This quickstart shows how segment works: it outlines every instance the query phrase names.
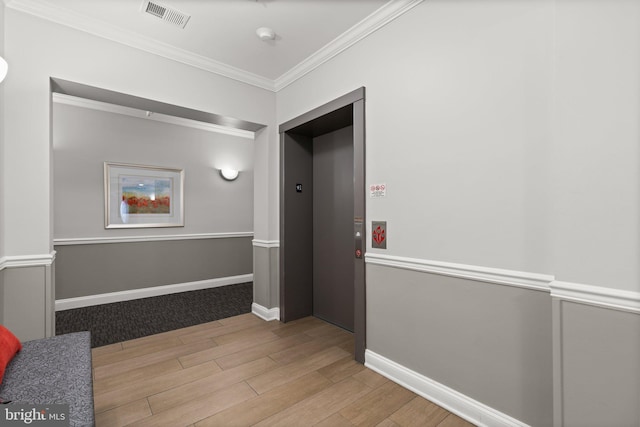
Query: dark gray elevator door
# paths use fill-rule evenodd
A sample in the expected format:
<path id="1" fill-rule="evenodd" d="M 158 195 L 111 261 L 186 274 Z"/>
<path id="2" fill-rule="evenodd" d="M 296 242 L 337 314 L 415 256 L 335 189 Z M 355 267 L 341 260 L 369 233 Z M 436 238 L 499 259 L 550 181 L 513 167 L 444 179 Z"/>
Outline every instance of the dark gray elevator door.
<path id="1" fill-rule="evenodd" d="M 313 311 L 315 316 L 344 328 L 350 331 L 354 331 L 354 257 L 353 228 L 354 172 L 353 125 L 314 138 L 312 143 L 313 155 Z"/>

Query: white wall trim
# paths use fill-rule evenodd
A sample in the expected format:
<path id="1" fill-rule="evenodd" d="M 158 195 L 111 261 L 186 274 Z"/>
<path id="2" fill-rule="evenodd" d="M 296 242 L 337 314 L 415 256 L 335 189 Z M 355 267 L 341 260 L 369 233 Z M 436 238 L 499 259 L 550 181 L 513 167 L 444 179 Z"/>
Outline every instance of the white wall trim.
<path id="1" fill-rule="evenodd" d="M 7 268 L 32 267 L 51 266 L 56 258 L 56 251 L 52 251 L 51 253 L 47 254 L 12 256 L 5 256 L 0 258 L 0 270 Z"/>
<path id="2" fill-rule="evenodd" d="M 211 59 L 132 32 L 126 31 L 97 19 L 85 16 L 43 0 L 6 0 L 7 7 L 25 13 L 128 46 L 235 80 L 264 89 L 276 92 L 297 80 L 385 25 L 423 1 L 424 0 L 391 0 L 354 26 L 281 76 L 274 80 Z"/>
<path id="3" fill-rule="evenodd" d="M 526 424 L 433 380 L 407 368 L 370 350 L 365 350 L 365 366 L 377 372 L 395 382 L 470 422 L 478 426 L 505 427 L 528 427 Z"/>
<path id="4" fill-rule="evenodd" d="M 274 84 L 276 92 L 286 87 L 292 83 L 331 59 L 350 47 L 411 9 L 422 2 L 424 0 L 393 0 L 388 2 L 322 48 L 276 79 Z"/>
<path id="5" fill-rule="evenodd" d="M 233 232 L 231 233 L 205 233 L 193 234 L 171 235 L 136 236 L 102 237 L 78 238 L 64 238 L 54 239 L 53 243 L 57 246 L 72 245 L 101 244 L 116 243 L 130 243 L 139 242 L 162 241 L 185 240 L 213 239 L 236 238 L 240 238 L 253 237 L 253 232 Z"/>
<path id="6" fill-rule="evenodd" d="M 275 240 L 269 241 L 271 240 L 262 240 L 256 239 L 252 240 L 253 247 L 272 248 L 277 248 L 281 245 L 280 244 L 279 240 Z"/>
<path id="7" fill-rule="evenodd" d="M 217 133 L 255 140 L 255 132 L 245 130 L 222 126 L 210 123 L 178 117 L 157 113 L 147 115 L 147 111 L 137 109 L 73 96 L 59 93 L 53 93 L 52 98 L 54 103 L 62 104 L 82 108 L 95 110 L 124 115 L 145 120 L 151 120 Z"/>
<path id="8" fill-rule="evenodd" d="M 274 84 L 272 80 L 229 65 L 161 42 L 132 32 L 127 31 L 94 18 L 82 15 L 52 4 L 43 0 L 12 0 L 7 3 L 7 7 L 81 31 L 138 49 L 172 60 L 264 89 L 274 91 Z"/>
<path id="9" fill-rule="evenodd" d="M 368 252 L 365 256 L 366 264 L 378 265 L 409 270 L 442 275 L 478 281 L 523 288 L 546 292 L 550 292 L 550 283 L 554 280 L 554 276 L 541 274 L 508 270 L 477 266 L 411 258 L 394 256 Z"/>
<path id="10" fill-rule="evenodd" d="M 266 321 L 280 320 L 280 315 L 278 307 L 268 309 L 254 302 L 252 305 L 252 313 L 257 316 Z"/>
<path id="11" fill-rule="evenodd" d="M 189 291 L 199 290 L 249 282 L 253 282 L 253 274 L 246 274 L 244 275 L 232 276 L 199 281 L 168 285 L 145 288 L 101 294 L 57 300 L 55 302 L 55 310 L 60 311 L 103 304 L 132 300 Z"/>
<path id="12" fill-rule="evenodd" d="M 551 296 L 562 300 L 627 311 L 636 313 L 640 313 L 640 292 L 629 291 L 576 283 L 557 281 L 551 282 Z"/>

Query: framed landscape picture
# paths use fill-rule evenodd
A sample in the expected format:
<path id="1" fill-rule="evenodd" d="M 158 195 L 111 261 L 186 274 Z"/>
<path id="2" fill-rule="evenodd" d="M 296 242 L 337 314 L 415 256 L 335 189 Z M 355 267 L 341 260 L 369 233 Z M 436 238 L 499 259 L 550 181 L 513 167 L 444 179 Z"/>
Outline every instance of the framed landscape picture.
<path id="1" fill-rule="evenodd" d="M 180 169 L 129 164 L 104 162 L 105 219 L 105 228 L 179 227 L 184 226 L 184 208 L 183 203 L 184 171 Z"/>

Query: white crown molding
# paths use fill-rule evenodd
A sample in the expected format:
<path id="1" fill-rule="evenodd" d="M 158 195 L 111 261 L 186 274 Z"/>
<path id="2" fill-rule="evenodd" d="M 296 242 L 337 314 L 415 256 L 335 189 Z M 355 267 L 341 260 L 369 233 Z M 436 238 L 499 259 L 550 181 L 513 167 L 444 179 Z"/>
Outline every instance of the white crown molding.
<path id="1" fill-rule="evenodd" d="M 319 50 L 279 77 L 275 80 L 274 84 L 276 92 L 284 88 L 320 66 L 350 47 L 411 9 L 422 2 L 424 0 L 391 0 Z"/>
<path id="2" fill-rule="evenodd" d="M 280 320 L 280 315 L 278 307 L 268 309 L 254 302 L 252 305 L 252 313 L 257 316 L 266 321 Z"/>
<path id="3" fill-rule="evenodd" d="M 580 303 L 602 307 L 640 313 L 640 292 L 629 291 L 576 283 L 557 281 L 551 282 L 551 296 L 562 300 Z"/>
<path id="4" fill-rule="evenodd" d="M 158 41 L 132 32 L 128 32 L 99 20 L 82 15 L 54 5 L 44 0 L 5 0 L 7 7 L 119 43 L 235 80 L 271 91 L 276 92 L 297 80 L 364 38 L 422 2 L 424 0 L 391 0 L 319 50 L 279 77 L 273 80 Z"/>
<path id="5" fill-rule="evenodd" d="M 394 256 L 368 252 L 365 256 L 366 263 L 371 264 L 448 276 L 478 281 L 548 292 L 550 291 L 550 283 L 554 280 L 554 276 L 540 274 L 476 266 Z"/>
<path id="6" fill-rule="evenodd" d="M 276 248 L 280 247 L 280 243 L 279 240 L 264 240 L 254 239 L 252 242 L 254 247 L 271 248 Z"/>
<path id="7" fill-rule="evenodd" d="M 251 282 L 253 281 L 253 274 L 241 275 L 184 283 L 160 286 L 131 290 L 108 293 L 79 297 L 55 300 L 55 311 L 61 311 L 78 308 L 125 301 L 190 291 L 206 289 L 236 284 Z"/>
<path id="8" fill-rule="evenodd" d="M 410 369 L 367 349 L 365 353 L 365 366 L 375 371 L 432 402 L 478 426 L 513 427 L 528 427 L 525 423 L 486 405 Z"/>
<path id="9" fill-rule="evenodd" d="M 151 120 L 217 133 L 230 135 L 255 140 L 255 132 L 217 125 L 200 121 L 187 119 L 153 112 L 149 115 L 145 111 L 113 104 L 57 93 L 52 93 L 52 99 L 54 103 L 67 105 L 124 115 L 145 120 Z"/>
<path id="10" fill-rule="evenodd" d="M 79 14 L 52 4 L 44 0 L 11 0 L 6 4 L 9 8 L 63 25 L 119 43 L 198 68 L 235 80 L 271 91 L 275 90 L 272 80 L 208 58 L 158 41 L 132 32 L 128 32 L 99 20 Z"/>
<path id="11" fill-rule="evenodd" d="M 253 237 L 253 232 L 234 232 L 232 233 L 208 233 L 192 234 L 172 235 L 138 236 L 101 237 L 81 238 L 59 238 L 53 240 L 54 246 L 78 245 L 99 244 L 122 243 L 152 242 L 163 241 L 186 240 L 214 239 L 237 238 L 242 238 Z"/>
<path id="12" fill-rule="evenodd" d="M 7 256 L 0 258 L 0 270 L 7 268 L 32 267 L 51 266 L 56 258 L 56 251 L 52 251 L 51 253 L 47 254 L 28 255 L 16 256 Z"/>

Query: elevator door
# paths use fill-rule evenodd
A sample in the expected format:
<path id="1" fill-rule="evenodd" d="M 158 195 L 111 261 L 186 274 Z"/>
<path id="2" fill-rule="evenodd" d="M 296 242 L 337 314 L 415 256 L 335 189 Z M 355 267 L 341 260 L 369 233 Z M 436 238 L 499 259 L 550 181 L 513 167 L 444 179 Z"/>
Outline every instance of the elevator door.
<path id="1" fill-rule="evenodd" d="M 364 183 L 365 139 L 364 88 L 360 88 L 280 125 L 280 234 L 279 265 L 280 320 L 286 323 L 304 317 L 314 315 L 354 332 L 354 359 L 363 364 L 366 344 L 365 289 L 365 271 L 363 239 L 363 226 L 365 222 L 365 187 Z"/>
<path id="2" fill-rule="evenodd" d="M 317 317 L 337 325 L 350 331 L 354 331 L 354 266 L 353 247 L 354 187 L 353 182 L 354 172 L 353 126 L 349 126 L 314 138 L 312 143 L 313 157 L 313 314 Z"/>

